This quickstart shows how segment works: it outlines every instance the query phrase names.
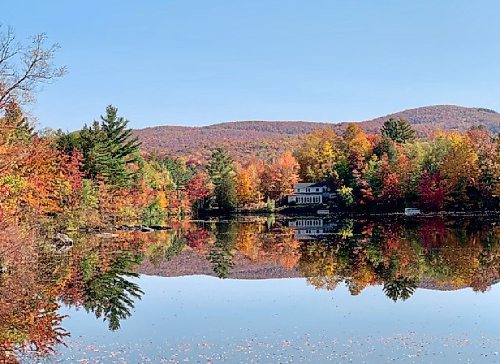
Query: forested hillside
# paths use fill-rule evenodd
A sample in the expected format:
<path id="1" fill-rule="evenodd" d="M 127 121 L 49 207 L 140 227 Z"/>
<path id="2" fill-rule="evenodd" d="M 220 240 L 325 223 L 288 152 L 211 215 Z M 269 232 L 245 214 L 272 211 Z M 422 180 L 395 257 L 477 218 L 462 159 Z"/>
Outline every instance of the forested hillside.
<path id="1" fill-rule="evenodd" d="M 484 108 L 469 108 L 451 105 L 438 105 L 434 106 L 429 106 L 406 110 L 377 118 L 372 120 L 363 122 L 365 130 L 372 132 L 379 130 L 384 121 L 390 118 L 402 118 L 407 120 L 420 135 L 430 135 L 434 130 L 459 131 L 465 131 L 474 126 L 482 125 L 492 132 L 496 133 L 500 132 L 500 114 L 493 110 Z"/>
<path id="2" fill-rule="evenodd" d="M 338 133 L 346 129 L 348 122 L 337 123 L 294 121 L 242 121 L 238 122 L 229 122 L 201 127 L 161 126 L 135 130 L 134 134 L 141 140 L 143 149 L 147 151 L 156 151 L 176 156 L 184 156 L 192 159 L 204 161 L 209 154 L 210 149 L 216 146 L 224 145 L 234 158 L 238 160 L 250 155 L 266 158 L 277 156 L 287 150 L 293 149 L 300 144 L 300 137 L 314 130 L 333 127 Z M 447 105 L 436 105 L 407 110 L 358 123 L 366 132 L 378 133 L 384 121 L 390 118 L 403 118 L 410 122 L 419 136 L 431 136 L 436 130 L 455 131 L 465 131 L 474 126 L 482 125 L 495 134 L 500 131 L 500 114 L 492 110 L 481 108 L 469 108 Z"/>
<path id="3" fill-rule="evenodd" d="M 300 122 L 289 122 L 295 126 L 290 126 L 288 122 L 263 122 L 251 121 L 249 122 L 238 122 L 218 124 L 204 127 L 191 127 L 165 126 L 149 128 L 134 131 L 141 141 L 143 150 L 148 152 L 155 151 L 177 157 L 181 156 L 198 161 L 205 161 L 210 154 L 210 150 L 216 146 L 224 145 L 235 159 L 240 160 L 251 155 L 264 158 L 272 157 L 281 154 L 286 150 L 294 149 L 299 143 L 299 136 L 304 135 L 312 131 L 330 126 L 329 124 Z"/>

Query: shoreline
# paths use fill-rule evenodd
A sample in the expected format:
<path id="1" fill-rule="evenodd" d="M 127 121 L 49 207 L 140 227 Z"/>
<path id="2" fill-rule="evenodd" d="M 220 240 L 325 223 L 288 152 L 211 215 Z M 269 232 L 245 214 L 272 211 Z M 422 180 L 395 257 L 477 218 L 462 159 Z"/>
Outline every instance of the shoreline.
<path id="1" fill-rule="evenodd" d="M 399 212 L 385 213 L 356 213 L 336 212 L 326 215 L 320 215 L 312 213 L 296 214 L 277 212 L 263 212 L 253 213 L 249 212 L 243 213 L 219 214 L 213 214 L 201 216 L 193 218 L 173 219 L 169 222 L 176 221 L 203 222 L 219 222 L 232 219 L 236 219 L 239 217 L 260 217 L 273 216 L 278 220 L 288 220 L 296 218 L 308 218 L 337 219 L 341 220 L 353 218 L 376 220 L 387 217 L 393 217 L 399 220 L 403 219 L 409 221 L 413 221 L 435 217 L 449 218 L 451 221 L 455 219 L 480 217 L 489 219 L 500 222 L 500 213 L 497 211 L 474 211 L 466 212 L 440 211 L 442 212 L 425 213 L 415 216 L 407 216 L 403 213 Z M 102 232 L 119 231 L 133 231 L 145 233 L 155 232 L 167 230 L 171 230 L 172 226 L 166 225 L 125 224 L 113 226 L 87 229 L 87 232 L 94 232 L 98 233 Z"/>

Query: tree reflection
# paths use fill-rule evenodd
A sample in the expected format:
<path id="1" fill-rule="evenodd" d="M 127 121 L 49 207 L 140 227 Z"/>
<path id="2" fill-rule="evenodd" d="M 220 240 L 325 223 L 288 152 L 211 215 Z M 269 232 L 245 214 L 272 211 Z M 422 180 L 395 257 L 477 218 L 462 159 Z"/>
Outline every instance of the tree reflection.
<path id="1" fill-rule="evenodd" d="M 234 253 L 233 251 L 238 232 L 237 225 L 233 223 L 224 223 L 219 225 L 215 234 L 216 238 L 215 242 L 210 249 L 208 255 L 208 259 L 212 266 L 212 268 L 217 277 L 222 278 L 227 278 L 231 270 L 234 266 Z"/>
<path id="2" fill-rule="evenodd" d="M 352 295 L 356 295 L 369 285 L 382 285 L 386 295 L 394 301 L 409 299 L 419 286 L 436 289 L 456 289 L 470 286 L 475 290 L 483 291 L 487 289 L 500 278 L 500 248 L 498 242 L 499 227 L 494 224 L 473 225 L 468 221 L 454 222 L 447 225 L 444 220 L 438 218 L 407 223 L 403 221 L 387 223 L 383 222 L 362 222 L 341 224 L 333 232 L 302 243 L 302 256 L 298 264 L 301 272 L 314 287 L 332 290 L 340 283 L 345 283 Z"/>
<path id="3" fill-rule="evenodd" d="M 391 299 L 395 302 L 399 299 L 404 300 L 408 300 L 415 291 L 417 289 L 418 283 L 417 279 L 405 277 L 399 277 L 385 282 L 383 288 L 384 293 Z"/>
<path id="4" fill-rule="evenodd" d="M 121 255 L 114 261 L 109 269 L 103 272 L 99 269 L 94 272 L 87 272 L 86 276 L 89 277 L 85 282 L 85 286 L 83 294 L 83 306 L 87 312 L 93 312 L 97 318 L 102 318 L 108 322 L 109 329 L 113 331 L 119 329 L 121 320 L 127 319 L 131 315 L 130 310 L 134 308 L 134 299 L 140 299 L 144 292 L 140 288 L 138 284 L 130 281 L 129 278 L 137 278 L 138 274 L 130 271 L 131 267 L 140 263 L 141 258 L 128 253 Z"/>
<path id="5" fill-rule="evenodd" d="M 172 233 L 161 234 L 163 238 L 153 243 L 151 241 L 147 252 L 150 261 L 157 267 L 161 262 L 170 261 L 174 257 L 181 253 L 186 244 L 186 239 L 184 235 L 184 231 L 181 232 L 175 231 Z"/>
<path id="6" fill-rule="evenodd" d="M 67 275 L 66 265 L 67 261 L 66 257 L 58 255 L 45 256 L 43 244 L 37 244 L 36 234 L 29 230 L 24 230 L 9 224 L 0 224 L 0 254 L 3 268 L 0 274 L 0 361 L 9 363 L 16 362 L 16 353 L 20 351 L 25 352 L 35 351 L 42 355 L 46 355 L 52 353 L 54 345 L 60 344 L 69 333 L 60 326 L 64 317 L 58 313 L 59 305 L 57 301 L 58 292 Z"/>
<path id="7" fill-rule="evenodd" d="M 135 299 L 141 298 L 142 290 L 130 279 L 137 277 L 136 268 L 143 258 L 142 243 L 136 244 L 133 237 L 112 240 L 104 242 L 94 236 L 74 237 L 76 244 L 72 250 L 61 253 L 53 250 L 53 240 L 48 231 L 38 232 L 30 228 L 14 229 L 8 226 L 0 232 L 0 254 L 4 268 L 0 276 L 0 362 L 16 362 L 16 352 L 28 353 L 33 352 L 42 355 L 53 353 L 55 345 L 64 344 L 64 338 L 70 335 L 62 326 L 63 316 L 58 313 L 61 303 L 72 306 L 85 308 L 89 312 L 94 312 L 97 318 L 105 318 L 112 330 L 119 328 L 120 321 L 129 317 Z"/>
<path id="8" fill-rule="evenodd" d="M 0 361 L 12 362 L 17 351 L 35 351 L 41 354 L 48 354 L 69 335 L 62 326 L 63 317 L 58 313 L 61 304 L 84 309 L 107 322 L 110 331 L 119 329 L 121 322 L 130 316 L 135 303 L 144 293 L 135 280 L 144 265 L 152 262 L 154 275 L 179 276 L 178 266 L 182 266 L 182 274 L 212 274 L 221 278 L 250 278 L 305 277 L 308 283 L 317 288 L 333 291 L 340 285 L 345 285 L 352 295 L 357 295 L 370 286 L 380 286 L 385 295 L 394 302 L 408 300 L 419 287 L 446 290 L 470 287 L 475 291 L 484 292 L 500 279 L 500 228 L 495 221 L 430 219 L 378 221 L 372 220 L 331 220 L 313 217 L 288 220 L 261 218 L 242 218 L 221 222 L 189 222 L 173 223 L 170 230 L 153 233 L 124 232 L 112 239 L 102 239 L 94 234 L 73 234 L 74 247 L 66 252 L 53 250 L 53 234 L 50 229 L 38 232 L 30 228 L 21 229 L 7 224 L 0 226 Z"/>

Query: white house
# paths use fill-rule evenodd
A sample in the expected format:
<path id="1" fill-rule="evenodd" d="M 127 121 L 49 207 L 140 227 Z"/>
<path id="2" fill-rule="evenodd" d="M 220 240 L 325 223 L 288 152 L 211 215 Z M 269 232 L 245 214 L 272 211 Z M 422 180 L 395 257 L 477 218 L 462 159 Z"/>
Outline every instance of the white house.
<path id="1" fill-rule="evenodd" d="M 319 183 L 296 183 L 293 188 L 294 188 L 294 193 L 288 196 L 288 204 L 297 204 L 301 205 L 308 204 L 322 204 L 326 199 L 331 197 L 330 190 L 326 183 L 321 182 Z"/>

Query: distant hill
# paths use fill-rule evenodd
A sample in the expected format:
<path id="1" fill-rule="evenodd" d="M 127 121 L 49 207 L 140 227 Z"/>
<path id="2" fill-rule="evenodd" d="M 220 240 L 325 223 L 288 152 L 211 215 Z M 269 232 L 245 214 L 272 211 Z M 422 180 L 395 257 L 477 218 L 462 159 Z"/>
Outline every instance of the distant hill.
<path id="1" fill-rule="evenodd" d="M 300 136 L 307 134 L 315 130 L 331 126 L 332 124 L 324 123 L 296 122 L 241 121 L 243 122 L 231 122 L 202 127 L 160 126 L 133 131 L 143 143 L 142 148 L 146 151 L 150 152 L 154 151 L 175 156 L 183 156 L 200 161 L 204 161 L 212 148 L 219 145 L 224 145 L 231 153 L 236 160 L 245 156 L 252 155 L 265 158 L 274 156 L 286 150 L 291 149 L 298 145 Z"/>
<path id="2" fill-rule="evenodd" d="M 240 121 L 229 122 L 200 127 L 164 126 L 152 127 L 133 131 L 143 143 L 143 150 L 150 152 L 154 151 L 175 156 L 183 156 L 199 161 L 205 161 L 211 148 L 220 145 L 226 146 L 236 160 L 247 156 L 272 157 L 297 146 L 300 142 L 300 137 L 315 130 L 330 127 L 341 133 L 349 123 L 328 123 L 297 121 Z M 464 131 L 473 126 L 482 125 L 494 133 L 500 132 L 500 114 L 493 110 L 481 108 L 471 108 L 449 105 L 438 105 L 410 109 L 358 123 L 367 132 L 375 133 L 379 132 L 383 122 L 390 118 L 403 118 L 409 121 L 421 136 L 430 135 L 434 130 Z"/>
<path id="3" fill-rule="evenodd" d="M 384 121 L 391 117 L 396 118 L 402 118 L 408 120 L 420 134 L 428 134 L 437 129 L 452 131 L 464 131 L 469 129 L 469 127 L 482 125 L 494 133 L 500 132 L 500 114 L 493 110 L 482 108 L 468 108 L 459 106 L 447 105 L 436 105 L 410 109 L 380 117 L 362 123 L 365 129 L 371 131 L 375 131 L 379 130 Z"/>

